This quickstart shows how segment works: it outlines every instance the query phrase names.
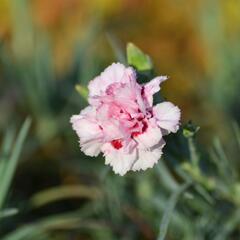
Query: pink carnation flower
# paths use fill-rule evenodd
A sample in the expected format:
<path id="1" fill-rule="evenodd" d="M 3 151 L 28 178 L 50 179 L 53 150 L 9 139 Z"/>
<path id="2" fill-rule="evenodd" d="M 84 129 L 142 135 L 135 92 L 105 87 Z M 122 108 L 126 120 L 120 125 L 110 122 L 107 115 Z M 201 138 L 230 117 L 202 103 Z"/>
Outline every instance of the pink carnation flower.
<path id="1" fill-rule="evenodd" d="M 165 142 L 163 136 L 171 132 L 175 132 L 179 129 L 180 109 L 169 102 L 163 102 L 153 106 L 153 95 L 160 90 L 160 84 L 168 78 L 164 76 L 157 77 L 145 84 L 139 84 L 136 80 L 136 74 L 133 68 L 125 66 L 119 63 L 114 63 L 106 69 L 101 75 L 92 80 L 89 84 L 89 106 L 84 109 L 77 115 L 71 116 L 71 123 L 79 138 L 81 150 L 87 155 L 92 156 L 96 156 L 102 152 L 105 157 L 105 163 L 111 166 L 114 172 L 123 175 L 130 171 L 145 170 L 152 167 L 160 159 Z"/>

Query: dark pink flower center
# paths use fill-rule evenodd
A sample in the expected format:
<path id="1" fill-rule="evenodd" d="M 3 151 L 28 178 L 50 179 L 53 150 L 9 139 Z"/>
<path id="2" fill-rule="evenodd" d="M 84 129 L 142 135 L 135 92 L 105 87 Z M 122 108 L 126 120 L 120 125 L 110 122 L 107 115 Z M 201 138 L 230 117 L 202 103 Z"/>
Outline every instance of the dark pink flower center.
<path id="1" fill-rule="evenodd" d="M 143 133 L 147 130 L 148 126 L 147 122 L 146 121 L 142 121 L 143 127 L 142 125 L 142 130 L 140 131 L 132 132 L 131 136 L 132 138 L 137 136 Z M 137 123 L 136 123 L 137 125 L 139 124 Z"/>
<path id="2" fill-rule="evenodd" d="M 122 142 L 120 139 L 116 139 L 118 140 L 113 140 L 112 139 L 111 144 L 115 149 L 119 149 L 123 147 Z"/>

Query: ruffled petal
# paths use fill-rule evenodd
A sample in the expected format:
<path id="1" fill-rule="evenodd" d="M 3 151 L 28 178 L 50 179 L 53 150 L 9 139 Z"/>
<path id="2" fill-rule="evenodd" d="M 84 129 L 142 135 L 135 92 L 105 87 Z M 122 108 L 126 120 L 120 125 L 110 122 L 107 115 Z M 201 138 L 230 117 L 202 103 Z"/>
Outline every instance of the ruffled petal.
<path id="1" fill-rule="evenodd" d="M 156 120 L 159 127 L 165 130 L 166 130 L 166 134 L 170 133 L 171 132 L 176 132 L 179 128 L 179 124 L 181 113 L 179 108 L 170 102 L 162 102 L 164 103 L 157 104 L 157 105 L 153 107 L 153 114 Z"/>
<path id="2" fill-rule="evenodd" d="M 144 85 L 143 84 L 144 90 L 144 97 L 145 97 L 147 102 L 149 106 L 152 106 L 153 104 L 153 95 L 160 90 L 160 85 L 163 81 L 167 80 L 167 76 L 160 76 L 158 77 L 157 77 L 153 79 L 149 82 Z"/>
<path id="3" fill-rule="evenodd" d="M 152 127 L 149 123 L 148 126 L 145 132 L 141 134 L 140 134 L 134 138 L 138 143 L 138 148 L 141 149 L 148 149 L 154 146 L 159 143 L 162 138 L 162 134 L 160 129 L 158 128 L 160 127 Z"/>
<path id="4" fill-rule="evenodd" d="M 96 156 L 100 153 L 102 144 L 102 132 L 97 123 L 94 117 L 94 109 L 90 107 L 83 109 L 83 111 L 78 115 L 74 115 L 72 116 L 70 121 L 72 124 L 73 129 L 75 130 L 79 138 L 80 146 L 82 151 L 87 155 L 92 156 Z"/>
<path id="5" fill-rule="evenodd" d="M 158 144 L 151 148 L 147 150 L 141 149 L 139 149 L 138 154 L 138 158 L 133 165 L 132 168 L 133 171 L 144 170 L 151 168 L 156 164 L 161 157 L 162 155 L 162 150 L 165 144 L 164 140 L 162 139 Z"/>
<path id="6" fill-rule="evenodd" d="M 98 156 L 101 150 L 101 148 L 103 144 L 101 141 L 98 141 L 95 139 L 89 142 L 82 143 L 80 142 L 81 151 L 83 151 L 86 155 L 94 157 Z"/>
<path id="7" fill-rule="evenodd" d="M 115 173 L 120 175 L 122 176 L 126 174 L 131 169 L 133 165 L 136 160 L 137 156 L 136 149 L 129 153 L 126 153 L 123 148 L 116 150 L 118 149 L 113 148 L 111 144 L 107 143 L 102 147 L 102 148 L 105 158 L 105 163 L 106 165 L 110 165 Z"/>
<path id="8" fill-rule="evenodd" d="M 97 77 L 90 81 L 88 88 L 89 88 L 89 94 L 90 98 L 94 96 L 99 96 L 103 94 L 107 90 L 108 86 L 114 83 L 128 83 L 131 79 L 135 79 L 135 71 L 130 67 L 126 68 L 123 64 L 118 63 L 114 63 L 108 67 Z"/>

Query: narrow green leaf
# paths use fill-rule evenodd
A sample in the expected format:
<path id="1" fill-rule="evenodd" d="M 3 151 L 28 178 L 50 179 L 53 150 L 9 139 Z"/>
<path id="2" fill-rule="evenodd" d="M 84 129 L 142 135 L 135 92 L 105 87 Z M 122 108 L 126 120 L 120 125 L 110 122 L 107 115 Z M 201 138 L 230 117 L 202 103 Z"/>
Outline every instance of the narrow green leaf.
<path id="1" fill-rule="evenodd" d="M 191 162 L 195 168 L 198 168 L 199 162 L 199 157 L 196 147 L 195 143 L 192 137 L 191 137 L 189 138 L 188 139 L 188 145 L 190 154 L 190 158 Z"/>
<path id="2" fill-rule="evenodd" d="M 4 159 L 6 155 L 10 153 L 11 147 L 13 143 L 15 130 L 13 128 L 9 128 L 9 130 L 8 128 L 4 137 L 1 149 L 1 156 L 2 154 L 1 161 L 3 157 Z"/>
<path id="3" fill-rule="evenodd" d="M 34 223 L 27 224 L 23 226 L 18 228 L 14 231 L 10 233 L 1 240 L 27 240 L 27 239 L 31 240 L 36 239 L 36 238 L 53 230 L 72 230 L 77 229 L 77 230 L 85 228 L 93 229 L 94 230 L 103 229 L 107 230 L 108 226 L 104 224 L 100 223 L 96 221 L 86 219 L 81 217 L 81 212 L 79 211 L 73 211 L 75 212 L 71 212 L 62 214 L 58 214 L 53 216 L 49 216 Z"/>
<path id="4" fill-rule="evenodd" d="M 7 209 L 3 209 L 5 210 L 0 211 L 0 218 L 4 218 L 12 216 L 17 214 L 18 213 L 18 209 L 14 208 L 9 208 Z"/>
<path id="5" fill-rule="evenodd" d="M 9 130 L 8 128 L 4 137 L 1 149 L 0 166 L 0 185 L 1 187 L 2 178 L 4 174 L 6 165 L 11 151 L 11 148 L 13 144 L 15 133 L 15 129 L 14 129 L 10 127 Z"/>
<path id="6" fill-rule="evenodd" d="M 51 188 L 40 192 L 33 196 L 31 199 L 32 204 L 36 207 L 40 207 L 46 204 L 52 203 L 52 202 L 61 200 L 69 198 L 83 198 L 81 197 L 92 199 L 97 199 L 101 197 L 101 193 L 98 188 L 81 185 L 71 185 L 67 186 L 63 186 Z"/>
<path id="7" fill-rule="evenodd" d="M 214 238 L 214 240 L 223 240 L 230 239 L 230 236 L 229 236 L 234 230 L 238 228 L 240 221 L 240 210 L 239 209 L 235 211 L 234 211 L 232 215 L 227 219 L 220 230 L 219 230 Z"/>
<path id="8" fill-rule="evenodd" d="M 235 168 L 230 164 L 230 160 L 228 158 L 221 142 L 219 138 L 215 138 L 214 141 L 214 149 L 217 155 L 217 160 L 219 164 L 220 170 L 223 175 L 224 179 L 229 183 L 232 183 L 237 180 L 237 173 Z"/>
<path id="9" fill-rule="evenodd" d="M 209 194 L 207 190 L 199 184 L 196 184 L 195 187 L 196 191 L 206 200 L 209 204 L 214 205 L 215 202 L 214 201 L 213 197 Z"/>
<path id="10" fill-rule="evenodd" d="M 182 185 L 176 190 L 171 195 L 167 205 L 160 225 L 160 232 L 158 237 L 157 240 L 164 240 L 167 233 L 168 226 L 170 222 L 171 217 L 173 213 L 175 206 L 176 205 L 178 200 L 181 195 L 191 184 L 191 182 L 187 182 Z"/>
<path id="11" fill-rule="evenodd" d="M 118 40 L 113 34 L 109 33 L 107 33 L 107 38 L 113 50 L 117 60 L 122 63 L 125 64 L 126 64 L 126 55 L 125 57 L 124 52 L 120 45 L 120 44 Z"/>
<path id="12" fill-rule="evenodd" d="M 128 43 L 127 46 L 127 58 L 128 64 L 133 66 L 139 71 L 148 71 L 153 69 L 153 65 L 151 60 L 149 56 L 145 54 L 136 46 L 132 43 Z"/>
<path id="13" fill-rule="evenodd" d="M 157 165 L 156 168 L 157 173 L 160 179 L 162 184 L 172 191 L 176 190 L 177 189 L 179 185 L 177 181 L 175 179 L 166 165 L 163 158 Z"/>
<path id="14" fill-rule="evenodd" d="M 24 141 L 27 135 L 28 131 L 30 127 L 31 121 L 29 118 L 27 118 L 22 126 L 22 127 L 18 135 L 11 154 L 6 166 L 5 169 L 0 185 L 0 209 L 2 209 L 4 202 L 5 199 L 9 189 L 14 173 L 17 165 L 18 159 L 20 155 Z"/>
<path id="15" fill-rule="evenodd" d="M 83 97 L 81 98 L 85 99 L 87 102 L 88 96 L 88 89 L 85 87 L 78 84 L 75 86 L 76 91 Z"/>
<path id="16" fill-rule="evenodd" d="M 240 150 L 240 129 L 238 124 L 236 123 L 238 122 L 233 122 L 232 126 L 233 124 L 233 127 L 234 133 L 236 137 L 237 144 L 238 144 Z"/>

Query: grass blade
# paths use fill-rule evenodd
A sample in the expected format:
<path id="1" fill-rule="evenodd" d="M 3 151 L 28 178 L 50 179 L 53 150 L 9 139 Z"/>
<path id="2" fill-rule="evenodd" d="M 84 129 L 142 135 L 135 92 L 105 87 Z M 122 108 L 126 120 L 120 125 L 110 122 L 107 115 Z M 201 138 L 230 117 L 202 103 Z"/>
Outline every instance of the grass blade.
<path id="1" fill-rule="evenodd" d="M 31 199 L 33 206 L 38 207 L 57 201 L 69 198 L 79 198 L 98 199 L 101 197 L 101 193 L 98 188 L 81 185 L 68 185 L 70 186 L 65 186 L 55 187 L 42 191 L 34 195 Z"/>
<path id="2" fill-rule="evenodd" d="M 8 209 L 4 209 L 4 210 L 0 212 L 0 219 L 3 218 L 10 217 L 17 214 L 18 213 L 18 209 L 14 208 L 10 208 Z"/>
<path id="3" fill-rule="evenodd" d="M 36 239 L 36 238 L 54 230 L 66 230 L 64 231 L 77 229 L 78 230 L 86 228 L 94 230 L 97 230 L 102 229 L 107 230 L 108 226 L 103 222 L 99 222 L 85 218 L 83 219 L 80 212 L 79 211 L 75 211 L 73 212 L 65 213 L 47 217 L 38 221 L 34 223 L 27 224 L 23 226 L 18 228 L 3 238 L 3 240 L 19 240 Z"/>
<path id="4" fill-rule="evenodd" d="M 170 222 L 171 217 L 174 210 L 176 204 L 180 196 L 191 184 L 191 182 L 187 182 L 182 185 L 175 191 L 172 194 L 166 207 L 166 209 L 163 216 L 160 226 L 160 232 L 158 237 L 157 240 L 164 240 L 167 233 L 168 226 Z"/>
<path id="5" fill-rule="evenodd" d="M 163 159 L 160 160 L 156 167 L 156 170 L 162 184 L 168 189 L 172 191 L 176 191 L 174 190 L 178 189 L 179 185 L 175 179 L 174 178 L 170 171 L 167 167 Z"/>
<path id="6" fill-rule="evenodd" d="M 122 63 L 126 65 L 127 63 L 126 57 L 123 50 L 120 45 L 119 41 L 118 40 L 115 36 L 110 33 L 107 33 L 107 38 L 113 50 L 117 60 Z"/>
<path id="7" fill-rule="evenodd" d="M 81 85 L 77 84 L 75 87 L 76 90 L 80 95 L 83 99 L 87 101 L 88 97 L 88 89 L 85 87 Z"/>
<path id="8" fill-rule="evenodd" d="M 235 122 L 233 122 L 233 127 L 234 133 L 236 137 L 237 144 L 238 144 L 240 150 L 240 129 L 237 123 Z"/>
<path id="9" fill-rule="evenodd" d="M 3 176 L 3 175 L 5 171 L 6 164 L 10 154 L 12 145 L 13 145 L 15 133 L 15 129 L 11 128 L 8 128 L 4 137 L 1 149 L 0 166 L 0 185 L 2 181 L 1 177 Z"/>
<path id="10" fill-rule="evenodd" d="M 2 178 L 0 185 L 0 209 L 2 209 L 4 202 L 5 199 L 13 177 L 17 164 L 18 159 L 20 155 L 24 141 L 27 135 L 28 131 L 30 127 L 31 121 L 29 118 L 27 118 L 22 126 L 22 127 L 19 133 L 14 146 L 12 152 L 8 161 L 6 164 L 5 171 Z"/>

